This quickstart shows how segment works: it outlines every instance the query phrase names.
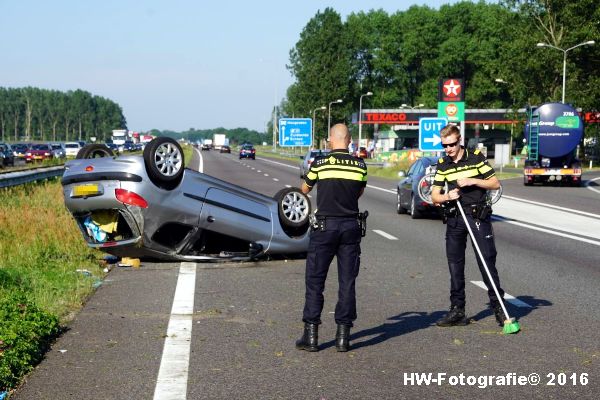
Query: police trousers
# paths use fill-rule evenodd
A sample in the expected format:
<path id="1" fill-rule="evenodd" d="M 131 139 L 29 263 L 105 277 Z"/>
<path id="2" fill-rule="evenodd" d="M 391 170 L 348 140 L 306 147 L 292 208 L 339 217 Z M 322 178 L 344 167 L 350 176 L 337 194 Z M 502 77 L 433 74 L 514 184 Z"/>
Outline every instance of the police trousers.
<path id="1" fill-rule="evenodd" d="M 450 290 L 450 300 L 452 305 L 464 308 L 465 304 L 465 254 L 468 232 L 467 228 L 461 215 L 459 215 L 448 218 L 446 234 L 446 251 L 448 262 L 451 281 Z M 495 246 L 493 230 L 490 217 L 480 221 L 467 214 L 466 217 L 476 239 L 484 259 L 501 297 L 503 298 L 504 292 L 501 288 L 497 270 L 495 265 L 497 252 Z M 488 289 L 488 294 L 491 304 L 496 306 L 498 299 L 492 287 L 487 274 L 473 244 L 477 262 L 484 282 Z"/>
<path id="2" fill-rule="evenodd" d="M 303 321 L 309 323 L 320 324 L 324 300 L 323 294 L 328 270 L 334 256 L 337 256 L 338 278 L 338 299 L 335 310 L 335 320 L 337 324 L 353 326 L 353 321 L 357 318 L 356 307 L 355 282 L 359 272 L 360 262 L 360 252 L 361 230 L 356 217 L 340 218 L 326 218 L 324 230 L 315 230 L 311 232 L 306 264 L 305 285 L 305 304 L 303 312 Z"/>

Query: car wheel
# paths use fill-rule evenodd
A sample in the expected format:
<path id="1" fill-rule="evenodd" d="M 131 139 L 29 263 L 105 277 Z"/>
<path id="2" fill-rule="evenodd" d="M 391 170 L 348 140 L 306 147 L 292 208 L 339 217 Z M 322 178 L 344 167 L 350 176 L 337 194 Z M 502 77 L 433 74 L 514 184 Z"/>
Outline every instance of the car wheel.
<path id="1" fill-rule="evenodd" d="M 114 155 L 113 151 L 109 148 L 102 144 L 88 144 L 79 150 L 76 156 L 76 159 L 85 159 L 96 158 L 109 157 L 113 157 Z"/>
<path id="2" fill-rule="evenodd" d="M 417 208 L 416 200 L 414 194 L 411 198 L 410 212 L 412 220 L 413 219 L 418 219 L 422 217 L 422 215 L 420 211 Z"/>
<path id="3" fill-rule="evenodd" d="M 406 208 L 404 208 L 401 204 L 400 197 L 400 193 L 398 190 L 397 195 L 397 213 L 400 214 L 406 214 L 407 212 Z"/>
<path id="4" fill-rule="evenodd" d="M 280 222 L 284 228 L 291 228 L 295 229 L 308 227 L 310 212 L 311 214 L 311 204 L 309 198 L 297 188 L 286 188 L 279 191 L 274 197 L 278 204 L 278 211 Z"/>
<path id="5" fill-rule="evenodd" d="M 147 144 L 144 150 L 143 154 L 146 170 L 151 181 L 157 186 L 164 189 L 170 190 L 176 187 L 180 182 L 183 176 L 184 168 L 184 158 L 182 148 L 176 140 L 166 137 L 158 137 Z"/>

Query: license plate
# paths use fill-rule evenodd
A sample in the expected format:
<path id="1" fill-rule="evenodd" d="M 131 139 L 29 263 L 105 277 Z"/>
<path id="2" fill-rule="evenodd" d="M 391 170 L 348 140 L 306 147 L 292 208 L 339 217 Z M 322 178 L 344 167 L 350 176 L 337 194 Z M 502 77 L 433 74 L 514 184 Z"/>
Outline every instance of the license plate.
<path id="1" fill-rule="evenodd" d="M 72 197 L 85 197 L 99 195 L 101 194 L 101 192 L 98 184 L 88 184 L 84 185 L 78 185 L 74 187 L 73 186 Z"/>

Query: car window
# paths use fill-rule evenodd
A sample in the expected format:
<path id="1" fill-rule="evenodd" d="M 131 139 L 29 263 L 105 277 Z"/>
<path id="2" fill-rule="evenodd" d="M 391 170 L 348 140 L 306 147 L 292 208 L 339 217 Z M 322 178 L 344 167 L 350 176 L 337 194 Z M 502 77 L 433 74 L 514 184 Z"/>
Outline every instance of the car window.
<path id="1" fill-rule="evenodd" d="M 66 143 L 65 146 L 67 148 L 78 148 L 81 146 L 77 143 Z"/>

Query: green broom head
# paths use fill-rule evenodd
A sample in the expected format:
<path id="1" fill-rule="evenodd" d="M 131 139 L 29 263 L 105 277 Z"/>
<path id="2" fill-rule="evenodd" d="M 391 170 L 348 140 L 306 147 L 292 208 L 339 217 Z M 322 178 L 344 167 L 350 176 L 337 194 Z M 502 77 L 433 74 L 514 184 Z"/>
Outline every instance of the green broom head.
<path id="1" fill-rule="evenodd" d="M 505 334 L 514 334 L 520 331 L 520 327 L 518 322 L 517 322 L 515 318 L 511 318 L 504 321 L 503 332 Z"/>

